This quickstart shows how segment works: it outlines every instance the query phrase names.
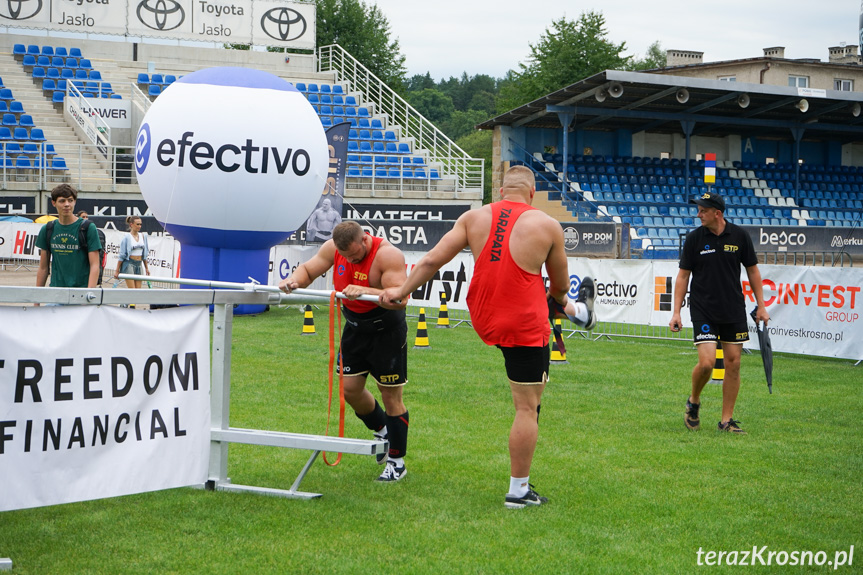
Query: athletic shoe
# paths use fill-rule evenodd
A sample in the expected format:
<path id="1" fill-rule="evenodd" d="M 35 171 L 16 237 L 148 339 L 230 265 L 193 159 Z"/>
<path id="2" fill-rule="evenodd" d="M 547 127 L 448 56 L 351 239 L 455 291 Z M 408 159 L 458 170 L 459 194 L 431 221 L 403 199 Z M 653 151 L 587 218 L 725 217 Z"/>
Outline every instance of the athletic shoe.
<path id="1" fill-rule="evenodd" d="M 529 483 L 529 488 L 525 496 L 519 497 L 509 494 L 506 495 L 505 502 L 505 507 L 512 509 L 519 509 L 530 506 L 538 506 L 548 502 L 548 498 L 541 496 L 533 489 L 533 485 Z"/>
<path id="2" fill-rule="evenodd" d="M 733 419 L 730 419 L 727 423 L 723 424 L 722 422 L 719 422 L 718 427 L 719 431 L 732 433 L 739 434 L 745 434 L 747 433 L 738 426 L 740 422 Z"/>
<path id="3" fill-rule="evenodd" d="M 687 428 L 691 430 L 700 430 L 700 425 L 699 412 L 700 404 L 692 404 L 687 397 L 684 421 Z"/>
<path id="4" fill-rule="evenodd" d="M 388 449 L 383 451 L 375 454 L 376 462 L 380 465 L 384 464 L 387 460 L 388 456 Z M 374 433 L 374 437 L 376 440 L 380 440 L 387 441 L 387 435 L 381 435 L 377 433 Z"/>
<path id="5" fill-rule="evenodd" d="M 596 314 L 594 312 L 594 303 L 596 295 L 594 280 L 589 277 L 584 277 L 581 282 L 578 295 L 576 302 L 581 302 L 585 304 L 588 310 L 588 320 L 585 326 L 585 329 L 590 330 L 594 328 L 597 322 Z"/>
<path id="6" fill-rule="evenodd" d="M 395 463 L 391 461 L 387 461 L 386 467 L 379 477 L 375 480 L 381 482 L 395 482 L 405 477 L 406 473 L 406 466 L 397 467 Z"/>

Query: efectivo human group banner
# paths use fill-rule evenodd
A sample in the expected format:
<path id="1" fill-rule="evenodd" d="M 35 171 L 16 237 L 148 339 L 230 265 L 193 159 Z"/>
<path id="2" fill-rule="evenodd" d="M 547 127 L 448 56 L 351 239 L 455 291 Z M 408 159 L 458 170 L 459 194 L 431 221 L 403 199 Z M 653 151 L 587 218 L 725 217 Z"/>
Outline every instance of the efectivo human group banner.
<path id="1" fill-rule="evenodd" d="M 15 1 L 0 4 L 0 24 L 11 27 L 60 31 L 183 40 L 234 43 L 286 47 L 301 49 L 315 49 L 315 4 L 273 0 L 237 0 L 227 3 L 198 0 L 137 0 L 115 1 L 33 0 L 27 2 Z"/>
<path id="2" fill-rule="evenodd" d="M 107 306 L 18 307 L 0 306 L 0 511 L 47 506 L 201 484 L 207 479 L 210 436 L 210 408 L 209 327 L 207 307 L 193 306 L 146 312 Z"/>

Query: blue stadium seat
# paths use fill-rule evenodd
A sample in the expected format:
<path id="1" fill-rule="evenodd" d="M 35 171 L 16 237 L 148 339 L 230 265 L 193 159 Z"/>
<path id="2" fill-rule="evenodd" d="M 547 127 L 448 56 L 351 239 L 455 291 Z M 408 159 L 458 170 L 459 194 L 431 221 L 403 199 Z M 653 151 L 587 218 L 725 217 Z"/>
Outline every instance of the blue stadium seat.
<path id="1" fill-rule="evenodd" d="M 163 85 L 164 83 L 164 79 L 162 75 L 160 74 L 152 74 L 150 79 L 150 83 L 153 84 Z"/>
<path id="2" fill-rule="evenodd" d="M 80 48 L 73 47 L 69 49 L 69 56 L 77 58 L 81 58 L 82 54 Z"/>
<path id="3" fill-rule="evenodd" d="M 414 171 L 414 179 L 427 179 L 426 173 L 424 168 L 416 168 L 415 166 Z"/>
<path id="4" fill-rule="evenodd" d="M 46 70 L 42 67 L 37 66 L 32 69 L 31 75 L 33 80 L 36 81 L 46 78 Z"/>
<path id="5" fill-rule="evenodd" d="M 320 100 L 318 94 L 316 93 L 308 93 L 307 97 L 309 102 L 313 104 L 320 104 Z"/>
<path id="6" fill-rule="evenodd" d="M 57 56 L 61 56 L 64 57 L 68 56 L 68 52 L 66 48 L 64 47 L 55 47 L 55 52 L 53 53 Z"/>
<path id="7" fill-rule="evenodd" d="M 329 116 L 320 116 L 320 120 L 322 125 L 325 129 L 331 128 L 333 124 L 332 122 L 332 118 Z"/>
<path id="8" fill-rule="evenodd" d="M 355 166 L 348 166 L 347 173 L 347 177 L 355 177 L 357 178 L 361 176 L 361 170 L 359 167 Z"/>
<path id="9" fill-rule="evenodd" d="M 148 96 L 153 97 L 154 97 L 158 96 L 161 92 L 161 86 L 157 84 L 150 84 L 148 88 Z"/>
<path id="10" fill-rule="evenodd" d="M 137 77 L 137 83 L 141 85 L 147 85 L 150 83 L 150 79 L 148 74 L 144 73 L 139 73 Z"/>
<path id="11" fill-rule="evenodd" d="M 398 145 L 396 142 L 386 142 L 385 145 L 386 153 L 389 154 L 399 154 Z M 397 160 L 398 162 L 398 158 L 394 158 Z"/>
<path id="12" fill-rule="evenodd" d="M 409 154 L 411 153 L 410 146 L 408 143 L 403 142 L 399 142 L 398 145 L 398 149 L 397 153 L 404 154 Z"/>
<path id="13" fill-rule="evenodd" d="M 63 104 L 65 97 L 65 90 L 58 90 L 53 92 L 52 99 L 52 103 L 57 104 Z"/>
<path id="14" fill-rule="evenodd" d="M 51 60 L 48 56 L 44 56 L 40 55 L 36 57 L 36 65 L 42 67 L 50 67 L 51 65 Z"/>
<path id="15" fill-rule="evenodd" d="M 56 81 L 53 79 L 44 79 L 42 85 L 42 90 L 45 91 L 52 91 L 56 89 Z"/>
<path id="16" fill-rule="evenodd" d="M 65 62 L 64 58 L 58 56 L 54 56 L 51 58 L 51 62 L 50 66 L 58 68 L 62 68 L 65 67 Z"/>
<path id="17" fill-rule="evenodd" d="M 30 69 L 37 65 L 36 57 L 30 54 L 28 54 L 23 57 L 22 64 L 26 69 Z"/>
<path id="18" fill-rule="evenodd" d="M 302 93 L 306 93 L 308 91 L 307 88 L 306 84 L 302 82 L 295 83 L 295 87 L 298 91 Z"/>
<path id="19" fill-rule="evenodd" d="M 366 107 L 359 107 L 357 111 L 357 115 L 360 117 L 370 117 L 370 113 Z"/>
<path id="20" fill-rule="evenodd" d="M 355 107 L 351 106 L 344 106 L 345 116 L 353 118 L 354 117 L 358 117 L 357 111 Z"/>
<path id="21" fill-rule="evenodd" d="M 67 57 L 65 60 L 65 67 L 71 69 L 76 70 L 80 67 L 79 66 L 77 58 L 71 57 Z"/>
<path id="22" fill-rule="evenodd" d="M 54 171 L 64 171 L 68 169 L 64 158 L 57 156 L 51 159 L 51 165 L 50 169 Z"/>
<path id="23" fill-rule="evenodd" d="M 348 96 L 345 96 L 345 105 L 347 106 L 351 106 L 356 107 L 359 105 L 358 104 L 355 97 L 350 95 L 346 95 Z"/>
<path id="24" fill-rule="evenodd" d="M 361 153 L 373 153 L 372 145 L 370 141 L 366 140 L 361 140 L 359 143 L 359 148 Z"/>
<path id="25" fill-rule="evenodd" d="M 30 140 L 37 141 L 46 141 L 46 138 L 42 129 L 38 128 L 33 128 L 30 132 Z"/>
<path id="26" fill-rule="evenodd" d="M 51 67 L 46 70 L 46 78 L 56 80 L 54 81 L 61 79 L 63 70 L 56 68 Z"/>
<path id="27" fill-rule="evenodd" d="M 372 142 L 373 148 L 373 152 L 377 154 L 385 154 L 386 152 L 386 147 L 384 142 L 378 141 L 374 141 Z"/>
<path id="28" fill-rule="evenodd" d="M 19 119 L 19 126 L 26 128 L 31 128 L 35 126 L 32 116 L 27 114 L 22 114 Z"/>
<path id="29" fill-rule="evenodd" d="M 75 73 L 72 69 L 64 68 L 60 70 L 60 78 L 63 79 L 67 80 L 71 80 L 75 78 Z"/>
<path id="30" fill-rule="evenodd" d="M 78 69 L 74 70 L 74 79 L 79 80 L 87 80 L 89 75 L 87 70 L 81 69 Z"/>
<path id="31" fill-rule="evenodd" d="M 325 94 L 321 93 L 319 97 L 320 97 L 320 101 L 323 105 L 324 104 L 332 105 L 332 98 L 330 94 Z"/>
<path id="32" fill-rule="evenodd" d="M 3 114 L 2 119 L 2 126 L 18 126 L 18 121 L 15 115 L 8 112 Z"/>
<path id="33" fill-rule="evenodd" d="M 332 92 L 331 85 L 327 84 L 321 84 L 320 87 L 320 92 L 323 94 L 331 94 Z"/>
<path id="34" fill-rule="evenodd" d="M 355 140 L 349 140 L 348 143 L 348 152 L 353 152 L 358 153 L 360 152 L 358 142 Z"/>
<path id="35" fill-rule="evenodd" d="M 18 126 L 13 128 L 13 138 L 18 141 L 26 141 L 31 139 L 30 133 L 29 133 L 27 128 Z"/>
<path id="36" fill-rule="evenodd" d="M 310 93 L 318 93 L 319 89 L 318 85 L 314 83 L 310 83 L 307 88 L 307 92 Z"/>
<path id="37" fill-rule="evenodd" d="M 93 68 L 93 67 L 89 59 L 83 58 L 81 58 L 78 64 L 79 67 L 82 68 L 89 70 Z"/>
<path id="38" fill-rule="evenodd" d="M 13 52 L 12 50 L 13 55 L 16 59 L 20 59 L 24 57 L 27 53 L 25 45 L 21 44 L 14 44 L 13 47 Z"/>

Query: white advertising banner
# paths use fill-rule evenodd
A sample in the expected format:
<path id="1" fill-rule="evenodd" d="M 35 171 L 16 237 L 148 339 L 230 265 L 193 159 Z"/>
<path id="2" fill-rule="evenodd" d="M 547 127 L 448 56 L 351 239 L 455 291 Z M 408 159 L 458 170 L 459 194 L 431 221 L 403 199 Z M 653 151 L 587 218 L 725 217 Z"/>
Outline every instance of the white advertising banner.
<path id="1" fill-rule="evenodd" d="M 771 318 L 768 326 L 774 351 L 863 360 L 863 321 L 861 317 L 863 270 L 856 268 L 807 267 L 760 265 L 765 299 Z M 667 327 L 672 315 L 674 283 L 679 269 L 677 261 L 618 260 L 567 258 L 571 284 L 570 297 L 575 298 L 582 277 L 593 276 L 597 288 L 596 309 L 600 321 L 660 327 Z M 465 251 L 446 264 L 432 280 L 412 294 L 411 305 L 435 308 L 440 306 L 440 291 L 446 292 L 449 309 L 467 310 L 465 301 L 473 270 L 473 257 Z M 297 265 L 313 256 L 318 246 L 278 246 L 274 249 L 276 270 L 270 283 L 274 285 L 287 276 Z M 745 270 L 741 268 L 741 284 L 750 312 L 755 303 Z M 408 274 L 425 252 L 405 252 Z M 688 293 L 680 313 L 684 326 L 691 327 Z M 754 323 L 749 319 L 751 335 L 746 347 L 758 349 Z M 318 279 L 317 289 L 331 289 Z"/>
<path id="2" fill-rule="evenodd" d="M 0 259 L 30 260 L 37 261 L 40 259 L 40 251 L 35 245 L 38 234 L 43 224 L 29 223 L 18 223 L 0 222 Z"/>
<path id="3" fill-rule="evenodd" d="M 863 308 L 863 270 L 855 268 L 800 267 L 769 265 L 760 265 L 765 302 L 771 319 L 767 326 L 774 351 L 852 359 L 863 359 L 863 320 L 860 313 Z M 755 306 L 755 300 L 745 272 L 741 276 L 749 313 Z M 744 347 L 758 349 L 758 342 L 754 332 L 754 325 L 750 319 L 750 340 Z"/>
<path id="4" fill-rule="evenodd" d="M 649 322 L 653 300 L 652 291 L 653 278 L 651 261 L 647 260 L 606 260 L 582 258 L 568 258 L 568 268 L 571 275 L 571 284 L 570 297 L 574 299 L 578 295 L 577 290 L 583 277 L 588 275 L 594 279 L 596 286 L 596 298 L 595 303 L 597 315 L 600 321 L 637 324 L 645 324 Z"/>
<path id="5" fill-rule="evenodd" d="M 0 511 L 20 509 L 104 498 L 205 483 L 207 478 L 210 437 L 210 403 L 209 318 L 206 306 L 184 307 L 142 313 L 110 306 L 9 307 L 0 308 L 0 441 Z"/>
<path id="6" fill-rule="evenodd" d="M 235 0 L 228 4 L 197 0 L 127 0 L 123 2 L 80 0 L 40 2 L 13 1 L 0 5 L 0 22 L 9 27 L 140 37 L 148 37 L 211 42 L 223 42 L 286 47 L 311 50 L 315 48 L 316 28 L 315 4 L 279 0 Z"/>

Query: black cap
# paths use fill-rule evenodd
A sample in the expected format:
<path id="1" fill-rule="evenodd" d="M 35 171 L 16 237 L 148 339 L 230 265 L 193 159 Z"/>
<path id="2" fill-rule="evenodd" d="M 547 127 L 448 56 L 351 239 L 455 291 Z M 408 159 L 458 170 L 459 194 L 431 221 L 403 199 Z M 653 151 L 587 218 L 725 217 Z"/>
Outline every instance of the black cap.
<path id="1" fill-rule="evenodd" d="M 725 201 L 723 197 L 713 192 L 706 192 L 690 200 L 690 203 L 694 203 L 703 207 L 716 209 L 725 212 Z"/>

